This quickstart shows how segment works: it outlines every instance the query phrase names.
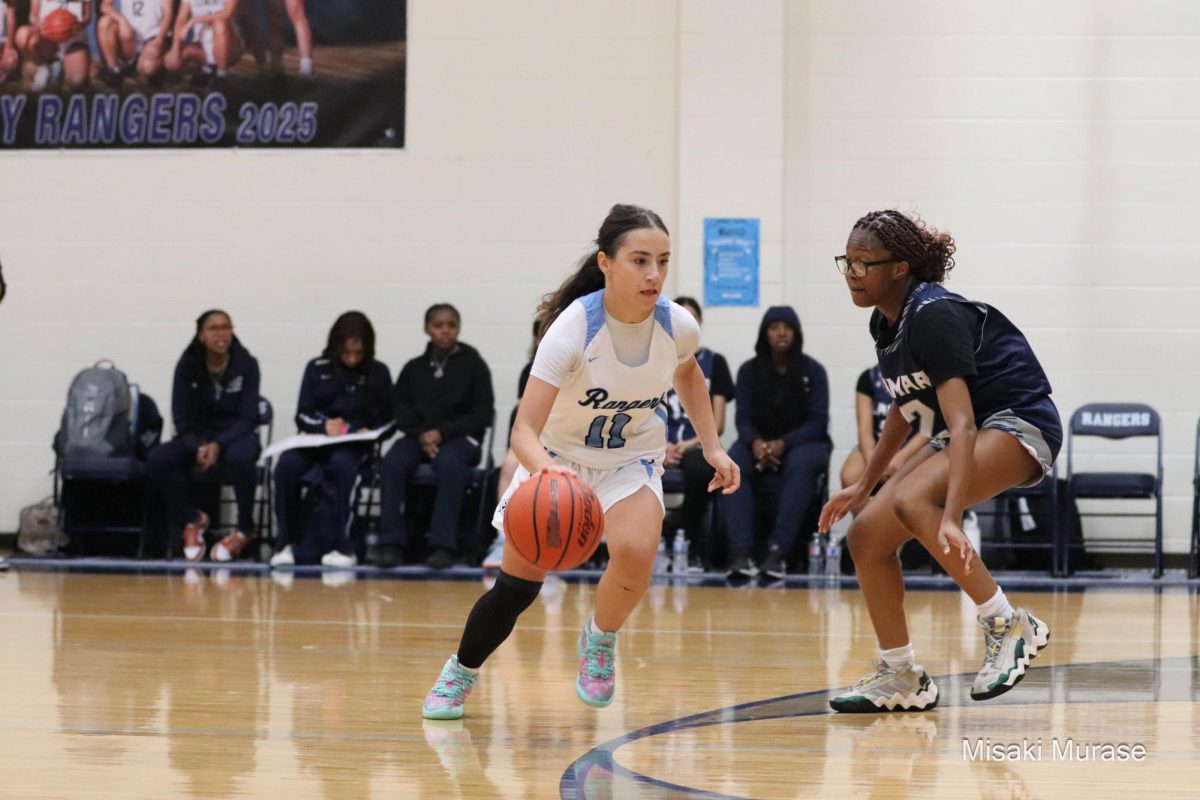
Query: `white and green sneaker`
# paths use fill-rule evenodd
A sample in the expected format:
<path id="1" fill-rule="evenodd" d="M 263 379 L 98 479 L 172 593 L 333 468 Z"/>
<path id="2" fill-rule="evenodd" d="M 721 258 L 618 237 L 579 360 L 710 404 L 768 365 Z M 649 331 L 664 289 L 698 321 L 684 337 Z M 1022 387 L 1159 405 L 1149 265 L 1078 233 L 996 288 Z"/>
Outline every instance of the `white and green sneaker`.
<path id="1" fill-rule="evenodd" d="M 1023 608 L 1017 608 L 1010 620 L 999 616 L 978 620 L 985 631 L 985 654 L 983 663 L 973 683 L 970 695 L 976 701 L 991 699 L 1005 693 L 1022 680 L 1030 663 L 1040 650 L 1046 646 L 1050 637 L 1048 626 Z"/>
<path id="2" fill-rule="evenodd" d="M 423 705 L 423 715 L 425 719 L 440 720 L 462 719 L 464 706 L 478 678 L 459 664 L 457 653 L 448 659 L 435 684 L 428 694 Z"/>
<path id="3" fill-rule="evenodd" d="M 938 701 L 938 689 L 920 665 L 909 665 L 892 667 L 880 659 L 875 673 L 864 676 L 848 691 L 830 700 L 830 706 L 836 711 L 846 713 L 870 713 L 894 711 L 923 711 L 935 708 Z"/>

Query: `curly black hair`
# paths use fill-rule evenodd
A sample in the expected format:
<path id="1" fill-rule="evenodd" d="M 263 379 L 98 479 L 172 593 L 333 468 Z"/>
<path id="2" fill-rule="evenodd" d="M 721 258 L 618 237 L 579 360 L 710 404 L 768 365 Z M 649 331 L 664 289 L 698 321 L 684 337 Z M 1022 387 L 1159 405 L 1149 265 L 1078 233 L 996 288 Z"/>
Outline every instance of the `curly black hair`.
<path id="1" fill-rule="evenodd" d="M 894 258 L 907 262 L 915 278 L 923 282 L 943 283 L 947 273 L 956 265 L 953 256 L 957 248 L 951 234 L 928 227 L 920 218 L 911 217 L 895 210 L 881 210 L 867 213 L 855 223 L 854 228 L 864 230 L 874 234 Z"/>

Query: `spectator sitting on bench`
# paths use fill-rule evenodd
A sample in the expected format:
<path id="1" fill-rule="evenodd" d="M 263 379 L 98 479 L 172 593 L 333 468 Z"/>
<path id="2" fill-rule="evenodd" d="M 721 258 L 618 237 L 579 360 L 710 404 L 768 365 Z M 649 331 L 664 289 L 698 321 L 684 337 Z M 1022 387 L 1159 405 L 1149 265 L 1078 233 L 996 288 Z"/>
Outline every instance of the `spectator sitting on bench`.
<path id="1" fill-rule="evenodd" d="M 308 361 L 303 377 L 296 415 L 298 431 L 335 436 L 379 428 L 390 422 L 390 372 L 386 364 L 375 359 L 375 332 L 369 319 L 362 312 L 350 311 L 340 315 L 330 330 L 323 355 Z M 272 567 L 295 564 L 292 542 L 299 533 L 302 489 L 306 484 L 315 492 L 325 480 L 333 483 L 335 540 L 321 558 L 322 565 L 347 568 L 357 565 L 356 549 L 350 537 L 354 489 L 362 462 L 372 452 L 373 442 L 353 442 L 321 447 L 288 450 L 280 456 L 275 472 L 275 512 L 278 525 Z"/>
<path id="2" fill-rule="evenodd" d="M 715 472 L 704 458 L 699 439 L 673 388 L 667 396 L 668 425 L 664 467 L 682 469 L 684 483 L 684 498 L 681 513 L 681 521 L 689 546 L 689 568 L 704 570 L 705 543 L 702 539 L 702 521 L 710 499 L 709 484 Z M 720 354 L 702 346 L 695 355 L 708 384 L 718 436 L 724 433 L 727 403 L 735 398 L 735 388 L 726 359 Z M 699 303 L 691 297 L 681 296 L 675 299 L 676 303 L 691 312 L 698 324 L 702 324 L 702 313 Z"/>
<path id="3" fill-rule="evenodd" d="M 205 551 L 204 535 L 210 522 L 207 514 L 195 508 L 188 481 L 195 469 L 205 473 L 218 468 L 234 487 L 237 507 L 237 526 L 212 548 L 210 556 L 215 561 L 230 561 L 238 556 L 254 533 L 255 468 L 262 447 L 258 436 L 260 375 L 258 363 L 236 336 L 228 313 L 215 309 L 204 312 L 196 321 L 196 335 L 176 364 L 172 401 L 175 438 L 150 452 L 147 462 L 147 478 L 164 500 L 168 537 L 183 535 L 184 556 L 193 562 L 202 559 Z"/>
<path id="4" fill-rule="evenodd" d="M 803 338 L 799 317 L 790 306 L 773 306 L 764 313 L 756 344 L 756 356 L 739 367 L 736 388 L 736 423 L 739 436 L 729 453 L 746 477 L 736 493 L 723 498 L 730 557 L 727 570 L 730 577 L 753 577 L 759 573 L 752 557 L 756 496 L 763 488 L 763 475 L 779 473 L 778 508 L 762 571 L 775 579 L 786 576 L 786 560 L 795 548 L 797 537 L 815 497 L 818 478 L 826 466 L 832 446 L 828 435 L 829 397 L 827 374 L 822 364 L 803 353 Z"/>

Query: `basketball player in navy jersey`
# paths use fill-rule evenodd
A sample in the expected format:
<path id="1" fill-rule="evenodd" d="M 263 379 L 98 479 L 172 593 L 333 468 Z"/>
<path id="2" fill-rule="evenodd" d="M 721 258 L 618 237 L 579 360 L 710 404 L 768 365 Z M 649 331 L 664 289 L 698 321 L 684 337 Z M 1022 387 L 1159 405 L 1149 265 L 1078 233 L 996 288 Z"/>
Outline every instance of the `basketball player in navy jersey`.
<path id="1" fill-rule="evenodd" d="M 567 281 L 543 303 L 538 317 L 546 322 L 512 432 L 511 445 L 521 465 L 494 515 L 493 525 L 502 526 L 505 506 L 519 484 L 544 469 L 576 473 L 595 490 L 605 514 L 605 532 L 610 560 L 598 586 L 595 614 L 584 626 L 578 641 L 580 663 L 576 695 L 590 707 L 606 707 L 614 699 L 616 634 L 650 585 L 664 514 L 661 480 L 666 444 L 665 394 L 673 385 L 694 426 L 707 460 L 716 471 L 708 489 L 732 493 L 739 485 L 738 467 L 721 448 L 704 375 L 695 358 L 701 332 L 691 313 L 662 296 L 670 258 L 670 237 L 659 215 L 636 206 L 615 205 L 601 226 L 594 250 Z M 459 719 L 484 660 L 510 635 L 520 614 L 535 600 L 547 572 L 529 564 L 507 542 L 496 583 L 475 605 L 468 618 L 457 653 L 449 658 L 424 704 L 423 715 L 430 719 Z"/>
<path id="2" fill-rule="evenodd" d="M 938 689 L 916 662 L 903 609 L 904 583 L 896 550 L 906 541 L 916 537 L 975 603 L 985 639 L 985 657 L 971 690 L 973 700 L 991 699 L 1007 691 L 1022 679 L 1030 661 L 1049 640 L 1048 626 L 1025 609 L 1013 608 L 961 530 L 964 510 L 1013 487 L 1037 484 L 1049 473 L 1062 441 L 1061 421 L 1050 396 L 1051 385 L 1023 334 L 996 309 L 949 292 L 941 285 L 953 264 L 954 240 L 899 212 L 874 211 L 855 222 L 844 255 L 835 258 L 856 306 L 873 309 L 870 324 L 882 375 L 892 400 L 880 439 L 860 480 L 836 493 L 823 508 L 819 524 L 822 531 L 848 513 L 858 512 L 847 538 L 880 648 L 878 668 L 829 703 L 841 712 L 927 710 L 938 704 Z M 905 463 L 872 499 L 870 495 L 911 429 L 932 438 L 931 445 Z"/>

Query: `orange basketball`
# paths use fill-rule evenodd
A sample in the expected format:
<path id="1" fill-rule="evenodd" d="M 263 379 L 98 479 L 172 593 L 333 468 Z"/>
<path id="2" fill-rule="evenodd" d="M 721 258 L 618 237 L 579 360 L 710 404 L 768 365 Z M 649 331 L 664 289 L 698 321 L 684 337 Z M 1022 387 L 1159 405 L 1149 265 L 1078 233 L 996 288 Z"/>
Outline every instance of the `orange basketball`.
<path id="1" fill-rule="evenodd" d="M 589 559 L 600 543 L 604 525 L 603 513 L 599 499 L 591 488 L 576 477 L 563 472 L 544 470 L 523 482 L 511 496 L 505 510 L 504 525 L 507 540 L 525 560 L 542 569 L 553 571 L 572 569 Z"/>
<path id="2" fill-rule="evenodd" d="M 42 23 L 42 31 L 44 36 L 52 42 L 60 44 L 67 42 L 76 32 L 79 21 L 67 8 L 58 8 L 45 17 Z"/>

